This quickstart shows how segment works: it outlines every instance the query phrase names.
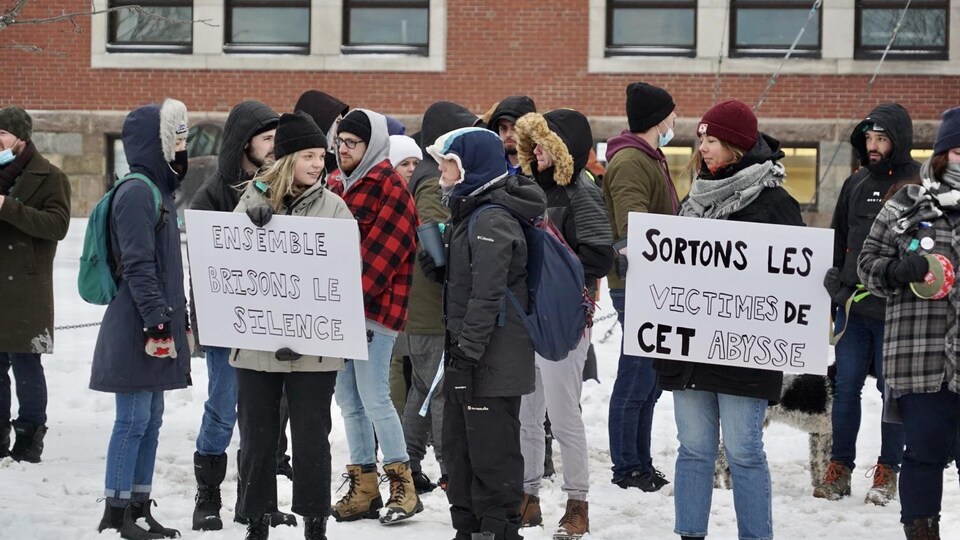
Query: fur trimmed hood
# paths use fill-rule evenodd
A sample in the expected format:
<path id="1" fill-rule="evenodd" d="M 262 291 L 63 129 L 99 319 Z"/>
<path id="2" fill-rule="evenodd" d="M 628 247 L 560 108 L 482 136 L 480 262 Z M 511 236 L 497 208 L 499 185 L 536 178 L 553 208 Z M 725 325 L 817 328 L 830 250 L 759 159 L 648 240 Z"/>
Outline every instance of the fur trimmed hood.
<path id="1" fill-rule="evenodd" d="M 168 162 L 173 162 L 176 157 L 176 141 L 187 137 L 188 128 L 187 109 L 184 103 L 178 100 L 171 98 L 167 98 L 162 103 L 160 109 L 160 137 L 164 159 Z"/>
<path id="2" fill-rule="evenodd" d="M 586 166 L 592 143 L 592 132 L 588 121 L 584 115 L 572 109 L 557 109 L 544 114 L 530 113 L 519 119 L 516 124 L 516 133 L 518 145 L 518 157 L 524 174 L 535 177 L 540 181 L 551 180 L 558 185 L 563 186 L 569 185 L 579 172 Z M 540 178 L 533 147 L 539 144 L 548 151 L 554 163 L 552 178 Z"/>

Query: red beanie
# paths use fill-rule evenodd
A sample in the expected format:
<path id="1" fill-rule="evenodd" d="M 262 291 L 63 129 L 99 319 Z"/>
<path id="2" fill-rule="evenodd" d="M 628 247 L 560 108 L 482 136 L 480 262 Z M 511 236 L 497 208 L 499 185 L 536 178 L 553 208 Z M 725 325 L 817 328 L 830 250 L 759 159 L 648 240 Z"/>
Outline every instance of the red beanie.
<path id="1" fill-rule="evenodd" d="M 738 100 L 729 100 L 717 104 L 708 110 L 703 116 L 700 121 L 697 132 L 699 136 L 707 135 L 715 137 L 744 151 L 749 151 L 756 143 L 759 137 L 757 118 L 748 106 Z"/>

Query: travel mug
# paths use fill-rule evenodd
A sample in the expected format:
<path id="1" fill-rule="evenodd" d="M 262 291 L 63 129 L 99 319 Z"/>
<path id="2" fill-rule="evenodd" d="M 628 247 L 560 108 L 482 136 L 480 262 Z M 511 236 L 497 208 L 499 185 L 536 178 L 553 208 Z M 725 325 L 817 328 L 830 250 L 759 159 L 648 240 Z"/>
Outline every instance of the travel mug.
<path id="1" fill-rule="evenodd" d="M 420 225 L 417 229 L 418 238 L 420 243 L 433 260 L 436 266 L 444 266 L 446 262 L 445 253 L 445 248 L 441 233 L 441 228 L 442 224 L 431 222 L 427 222 Z"/>

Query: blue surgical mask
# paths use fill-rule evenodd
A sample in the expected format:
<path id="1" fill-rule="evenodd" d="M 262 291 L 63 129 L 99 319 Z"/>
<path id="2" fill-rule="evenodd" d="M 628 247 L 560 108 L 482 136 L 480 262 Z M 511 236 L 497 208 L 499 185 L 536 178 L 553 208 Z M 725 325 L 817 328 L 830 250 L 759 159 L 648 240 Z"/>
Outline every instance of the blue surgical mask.
<path id="1" fill-rule="evenodd" d="M 0 166 L 4 166 L 8 164 L 14 160 L 15 156 L 12 151 L 13 150 L 8 148 L 0 152 Z"/>
<path id="2" fill-rule="evenodd" d="M 672 129 L 668 127 L 666 133 L 660 133 L 658 126 L 658 146 L 663 147 L 667 145 L 674 137 L 674 133 Z"/>

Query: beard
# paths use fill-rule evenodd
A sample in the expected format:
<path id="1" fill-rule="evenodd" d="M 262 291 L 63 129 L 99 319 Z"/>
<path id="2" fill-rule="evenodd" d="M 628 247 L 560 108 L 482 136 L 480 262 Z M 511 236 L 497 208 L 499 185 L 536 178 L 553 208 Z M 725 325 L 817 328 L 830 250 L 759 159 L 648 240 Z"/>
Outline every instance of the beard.
<path id="1" fill-rule="evenodd" d="M 877 153 L 868 153 L 869 163 L 879 163 L 889 159 L 889 154 Z"/>
<path id="2" fill-rule="evenodd" d="M 505 150 L 508 155 L 518 155 L 518 149 L 516 145 L 511 145 L 509 146 L 505 146 Z"/>
<path id="3" fill-rule="evenodd" d="M 265 155 L 267 156 L 260 157 L 251 152 L 249 148 L 245 151 L 245 155 L 248 161 L 255 166 L 258 170 L 263 168 L 265 165 L 269 165 L 273 163 L 274 159 L 272 153 Z"/>

